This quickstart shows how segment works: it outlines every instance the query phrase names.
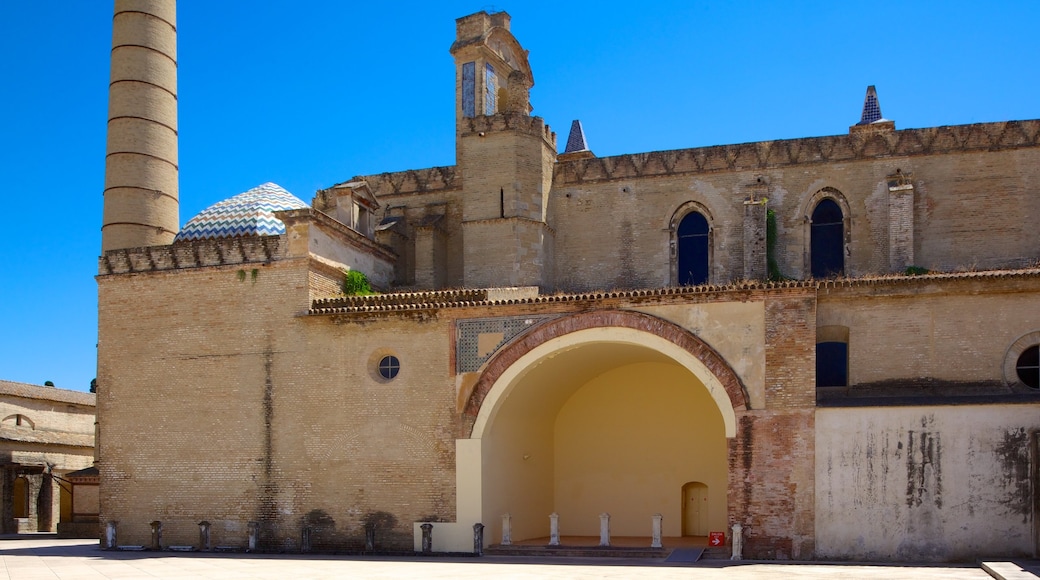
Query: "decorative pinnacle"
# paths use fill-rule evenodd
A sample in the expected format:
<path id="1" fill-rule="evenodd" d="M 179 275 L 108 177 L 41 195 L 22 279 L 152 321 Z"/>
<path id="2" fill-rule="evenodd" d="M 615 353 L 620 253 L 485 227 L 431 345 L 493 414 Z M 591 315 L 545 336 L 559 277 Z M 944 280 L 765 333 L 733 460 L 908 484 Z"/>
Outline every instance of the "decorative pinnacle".
<path id="1" fill-rule="evenodd" d="M 580 152 L 580 151 L 589 151 L 582 125 L 580 120 L 574 120 L 571 126 L 564 153 Z"/>
<path id="2" fill-rule="evenodd" d="M 867 87 L 861 118 L 859 125 L 866 125 L 882 119 L 880 107 L 875 87 L 872 85 Z"/>

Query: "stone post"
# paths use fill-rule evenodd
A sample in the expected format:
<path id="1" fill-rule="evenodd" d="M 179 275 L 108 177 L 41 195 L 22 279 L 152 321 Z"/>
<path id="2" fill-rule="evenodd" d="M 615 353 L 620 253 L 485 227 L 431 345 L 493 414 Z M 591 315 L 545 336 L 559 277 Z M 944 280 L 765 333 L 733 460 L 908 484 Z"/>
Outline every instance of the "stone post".
<path id="1" fill-rule="evenodd" d="M 768 278 L 767 252 L 767 199 L 753 194 L 744 203 L 743 238 L 743 277 L 747 280 L 764 280 Z"/>
<path id="2" fill-rule="evenodd" d="M 732 553 L 731 560 L 742 560 L 742 546 L 743 542 L 742 533 L 742 528 L 741 524 L 737 523 L 732 526 Z"/>
<path id="3" fill-rule="evenodd" d="M 610 529 L 609 525 L 610 517 L 609 513 L 604 512 L 599 515 L 600 523 L 600 541 L 599 546 L 608 547 L 610 546 Z"/>
<path id="4" fill-rule="evenodd" d="M 554 512 L 549 516 L 550 520 L 550 537 L 549 546 L 560 546 L 559 523 L 559 514 Z"/>
<path id="5" fill-rule="evenodd" d="M 248 524 L 248 534 L 247 551 L 254 552 L 258 549 L 258 544 L 260 527 L 258 522 L 250 521 Z"/>
<path id="6" fill-rule="evenodd" d="M 425 523 L 420 526 L 422 533 L 422 541 L 421 548 L 423 553 L 432 553 L 432 535 L 433 523 Z"/>
<path id="7" fill-rule="evenodd" d="M 662 525 L 663 517 L 661 513 L 657 513 L 652 516 L 652 539 L 651 548 L 662 548 Z"/>
<path id="8" fill-rule="evenodd" d="M 502 534 L 501 545 L 506 546 L 511 545 L 511 515 L 508 513 L 502 515 Z"/>
<path id="9" fill-rule="evenodd" d="M 162 549 L 162 522 L 157 520 L 150 522 L 151 530 L 151 549 L 157 551 Z"/>
<path id="10" fill-rule="evenodd" d="M 210 530 L 211 522 L 205 521 L 198 522 L 199 530 L 199 551 L 211 551 Z"/>
<path id="11" fill-rule="evenodd" d="M 304 525 L 302 529 L 301 552 L 311 552 L 311 541 L 312 529 L 309 525 Z"/>
<path id="12" fill-rule="evenodd" d="M 485 526 L 481 523 L 476 523 L 473 525 L 474 539 L 474 554 L 481 556 L 483 555 L 483 539 Z"/>
<path id="13" fill-rule="evenodd" d="M 105 526 L 104 543 L 102 547 L 104 549 L 115 549 L 117 545 L 117 521 L 108 521 Z"/>

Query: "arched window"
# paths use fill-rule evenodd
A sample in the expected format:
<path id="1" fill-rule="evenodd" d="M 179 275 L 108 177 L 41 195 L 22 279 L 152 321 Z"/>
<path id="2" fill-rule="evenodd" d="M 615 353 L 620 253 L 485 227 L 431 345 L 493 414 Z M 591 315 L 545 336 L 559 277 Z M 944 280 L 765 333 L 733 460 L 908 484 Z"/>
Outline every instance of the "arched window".
<path id="1" fill-rule="evenodd" d="M 694 211 L 685 215 L 680 222 L 677 229 L 677 281 L 680 286 L 706 284 L 709 278 L 709 227 L 707 219 L 701 213 Z"/>
<path id="2" fill-rule="evenodd" d="M 818 203 L 811 216 L 811 243 L 810 247 L 811 261 L 811 274 L 813 278 L 825 278 L 844 275 L 845 270 L 844 257 L 844 221 L 841 208 L 833 199 L 825 198 Z"/>
<path id="3" fill-rule="evenodd" d="M 846 342 L 829 341 L 817 343 L 816 352 L 816 383 L 818 387 L 839 387 L 848 386 L 848 346 Z"/>

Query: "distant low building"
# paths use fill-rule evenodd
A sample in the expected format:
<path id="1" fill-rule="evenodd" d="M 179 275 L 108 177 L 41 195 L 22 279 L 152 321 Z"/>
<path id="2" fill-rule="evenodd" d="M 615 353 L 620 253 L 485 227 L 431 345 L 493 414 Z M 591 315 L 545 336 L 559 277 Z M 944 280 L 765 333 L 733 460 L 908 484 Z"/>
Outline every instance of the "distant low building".
<path id="1" fill-rule="evenodd" d="M 73 520 L 73 487 L 66 477 L 73 472 L 93 467 L 96 394 L 0 380 L 0 455 L 2 507 L 2 533 L 54 532 Z M 97 509 L 95 505 L 93 522 L 77 532 L 68 529 L 69 535 L 97 536 Z"/>

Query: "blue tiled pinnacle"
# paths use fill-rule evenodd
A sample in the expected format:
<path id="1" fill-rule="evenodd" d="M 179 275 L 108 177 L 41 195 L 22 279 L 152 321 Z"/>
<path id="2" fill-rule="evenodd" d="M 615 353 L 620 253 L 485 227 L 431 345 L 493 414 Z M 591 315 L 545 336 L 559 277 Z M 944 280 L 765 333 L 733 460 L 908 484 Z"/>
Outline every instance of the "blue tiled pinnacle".
<path id="1" fill-rule="evenodd" d="M 876 87 L 872 85 L 867 88 L 861 119 L 858 125 L 863 125 L 872 123 L 882 119 L 880 107 L 875 88 Z"/>
<path id="2" fill-rule="evenodd" d="M 589 150 L 586 140 L 582 125 L 580 120 L 574 120 L 571 126 L 564 153 L 569 153 Z"/>
<path id="3" fill-rule="evenodd" d="M 308 208 L 307 204 L 276 184 L 266 183 L 257 187 L 210 206 L 189 220 L 177 235 L 174 241 L 246 236 L 261 236 L 280 235 L 285 233 L 285 224 L 274 216 L 274 211 Z"/>

